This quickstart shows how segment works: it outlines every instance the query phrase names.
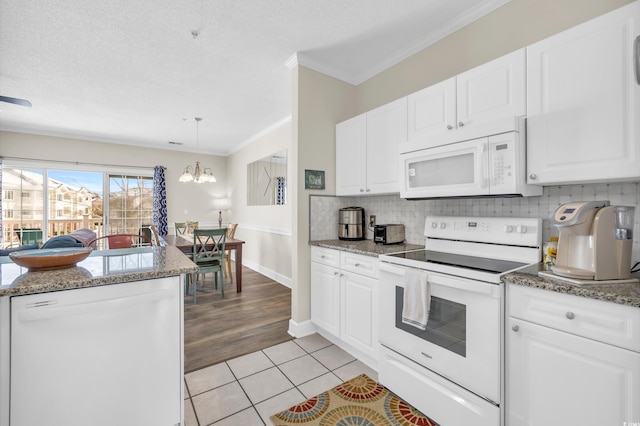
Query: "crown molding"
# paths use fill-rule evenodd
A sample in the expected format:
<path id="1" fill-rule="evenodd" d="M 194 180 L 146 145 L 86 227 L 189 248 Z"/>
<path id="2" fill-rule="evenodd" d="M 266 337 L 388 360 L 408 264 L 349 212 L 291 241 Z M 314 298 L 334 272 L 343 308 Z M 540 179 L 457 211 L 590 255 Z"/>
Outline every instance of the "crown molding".
<path id="1" fill-rule="evenodd" d="M 301 65 L 356 86 L 362 83 L 441 40 L 511 1 L 512 0 L 488 0 L 462 14 L 457 16 L 436 31 L 430 32 L 416 42 L 378 62 L 378 64 L 369 68 L 366 72 L 356 75 L 349 72 L 313 59 L 312 52 L 296 52 L 286 63 L 290 70 L 297 65 Z"/>
<path id="2" fill-rule="evenodd" d="M 231 155 L 235 153 L 249 145 L 253 143 L 264 136 L 289 123 L 292 119 L 292 115 L 290 114 L 285 117 L 259 132 L 243 142 L 237 146 L 231 151 L 227 155 Z"/>

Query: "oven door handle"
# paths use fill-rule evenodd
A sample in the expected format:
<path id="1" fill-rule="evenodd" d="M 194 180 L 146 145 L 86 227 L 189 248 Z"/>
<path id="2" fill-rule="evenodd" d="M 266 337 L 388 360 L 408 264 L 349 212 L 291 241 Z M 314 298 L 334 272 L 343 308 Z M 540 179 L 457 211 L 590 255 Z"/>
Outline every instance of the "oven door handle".
<path id="1" fill-rule="evenodd" d="M 383 261 L 379 261 L 379 270 L 391 273 L 400 277 L 404 277 L 404 270 L 408 267 L 403 267 L 395 266 Z"/>
<path id="2" fill-rule="evenodd" d="M 492 296 L 493 297 L 501 297 L 500 285 L 479 282 L 453 276 L 447 276 L 427 271 L 428 275 L 428 281 L 433 285 L 461 290 L 465 292 Z M 405 270 L 411 268 L 407 266 L 397 266 L 384 262 L 379 262 L 379 271 L 392 274 L 398 277 L 399 282 L 393 284 L 404 287 L 404 280 Z M 381 281 L 381 285 L 390 284 Z"/>

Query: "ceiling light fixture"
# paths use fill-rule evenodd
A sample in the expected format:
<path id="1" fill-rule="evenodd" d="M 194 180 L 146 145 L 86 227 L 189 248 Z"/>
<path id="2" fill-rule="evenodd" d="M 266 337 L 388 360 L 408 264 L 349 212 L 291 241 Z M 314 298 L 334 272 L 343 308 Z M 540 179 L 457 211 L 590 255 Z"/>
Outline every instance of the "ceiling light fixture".
<path id="1" fill-rule="evenodd" d="M 204 168 L 201 172 L 200 162 L 196 160 L 195 167 L 192 168 L 189 164 L 185 169 L 179 179 L 180 182 L 193 182 L 197 183 L 212 182 L 216 182 L 216 179 L 211 169 L 209 168 Z M 199 150 L 199 122 L 203 119 L 200 117 L 195 117 L 197 132 L 197 150 Z"/>

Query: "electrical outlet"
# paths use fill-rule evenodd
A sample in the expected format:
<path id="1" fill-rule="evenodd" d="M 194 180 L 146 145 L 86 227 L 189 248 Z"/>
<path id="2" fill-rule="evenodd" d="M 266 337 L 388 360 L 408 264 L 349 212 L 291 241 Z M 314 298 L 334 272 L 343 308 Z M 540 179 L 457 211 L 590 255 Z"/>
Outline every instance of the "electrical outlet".
<path id="1" fill-rule="evenodd" d="M 373 228 L 374 226 L 375 228 L 376 220 L 376 216 L 374 215 L 370 215 L 369 220 L 369 227 Z"/>

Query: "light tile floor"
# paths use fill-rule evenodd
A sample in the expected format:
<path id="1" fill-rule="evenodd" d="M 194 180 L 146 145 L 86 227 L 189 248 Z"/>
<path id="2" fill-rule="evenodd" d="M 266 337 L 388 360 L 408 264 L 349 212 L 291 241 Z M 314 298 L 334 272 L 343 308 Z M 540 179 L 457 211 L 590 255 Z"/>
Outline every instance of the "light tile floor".
<path id="1" fill-rule="evenodd" d="M 190 373 L 185 375 L 185 426 L 229 425 L 258 426 L 271 425 L 270 416 L 331 388 L 364 372 L 373 379 L 378 380 L 376 372 L 318 334 L 293 340 Z"/>

